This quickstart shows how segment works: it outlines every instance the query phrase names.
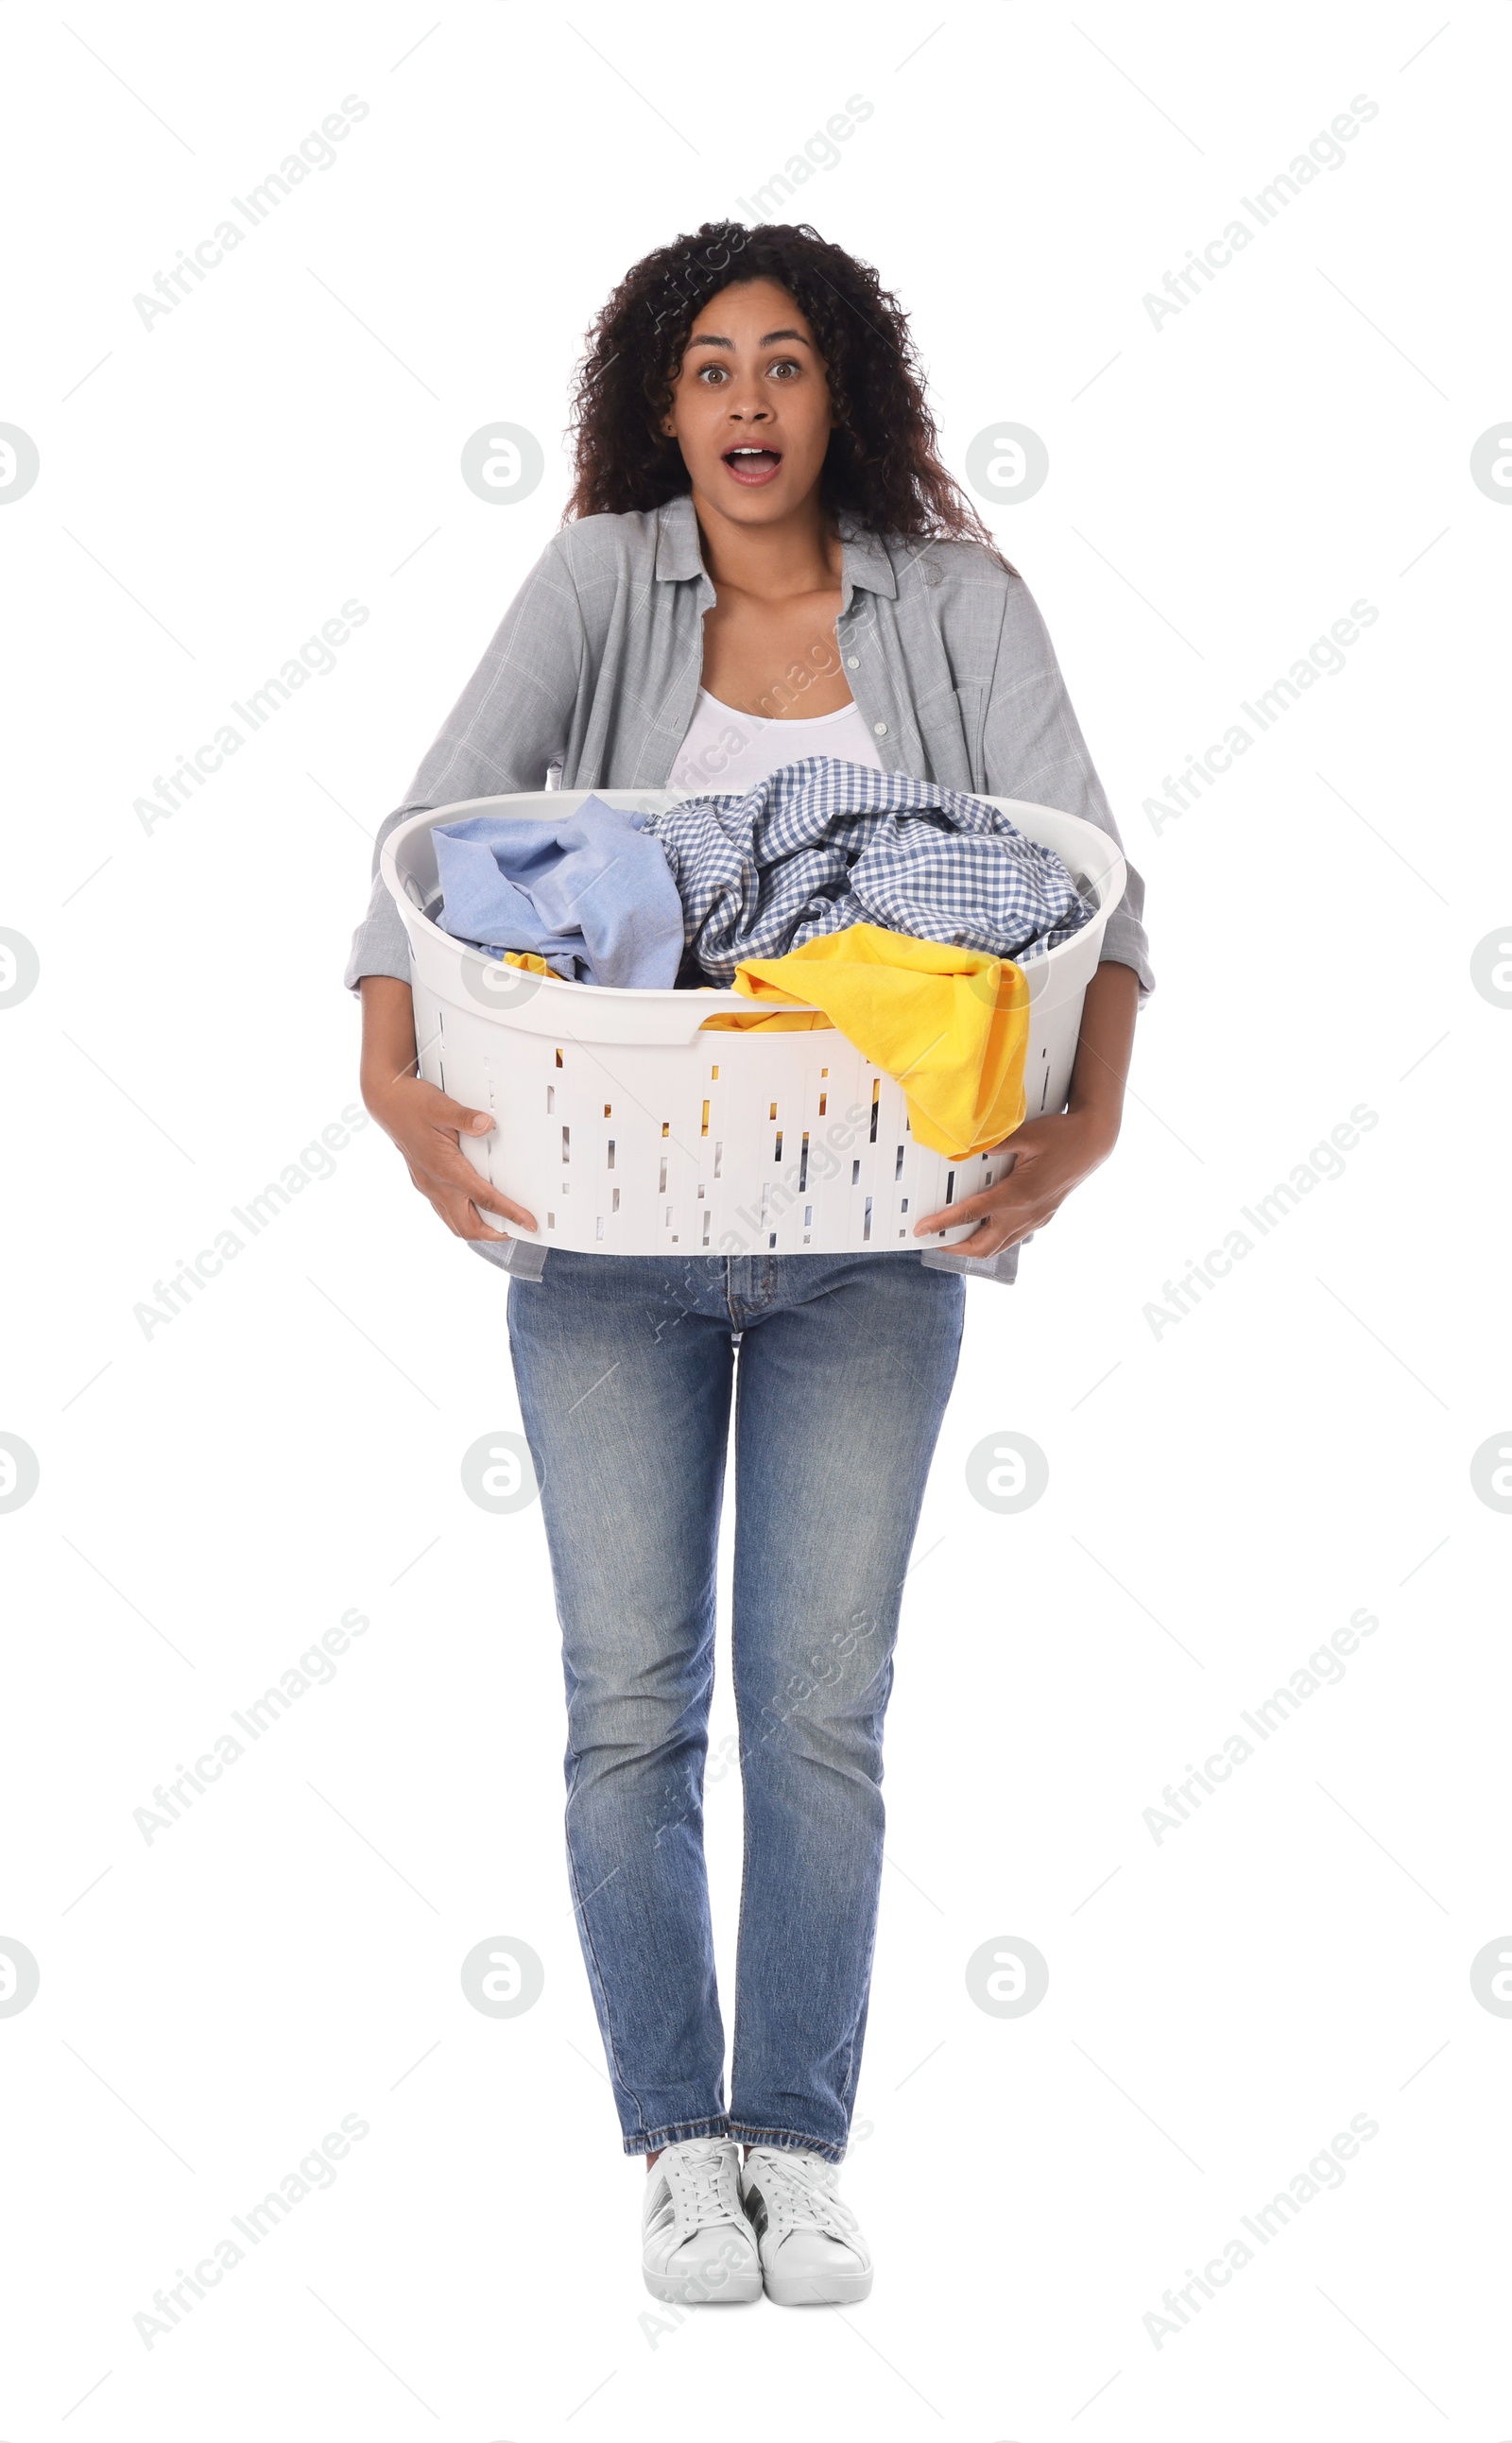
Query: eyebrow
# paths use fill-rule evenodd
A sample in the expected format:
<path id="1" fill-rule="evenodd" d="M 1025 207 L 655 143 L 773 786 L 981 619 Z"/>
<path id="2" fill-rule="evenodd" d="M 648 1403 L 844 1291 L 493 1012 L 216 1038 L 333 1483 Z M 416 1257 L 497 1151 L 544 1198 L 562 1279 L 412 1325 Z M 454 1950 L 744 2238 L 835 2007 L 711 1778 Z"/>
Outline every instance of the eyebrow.
<path id="1" fill-rule="evenodd" d="M 805 335 L 794 329 L 785 328 L 765 334 L 757 344 L 763 347 L 781 340 L 795 340 L 803 345 L 811 345 Z M 699 334 L 693 336 L 688 342 L 688 346 L 707 345 L 731 349 L 735 343 L 728 338 Z"/>

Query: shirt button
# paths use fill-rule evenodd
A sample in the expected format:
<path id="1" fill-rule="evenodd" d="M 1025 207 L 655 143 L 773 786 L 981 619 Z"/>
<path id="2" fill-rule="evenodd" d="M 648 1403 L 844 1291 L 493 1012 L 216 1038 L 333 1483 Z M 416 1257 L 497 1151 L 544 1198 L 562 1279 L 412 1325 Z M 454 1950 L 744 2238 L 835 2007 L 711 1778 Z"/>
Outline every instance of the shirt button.
<path id="1" fill-rule="evenodd" d="M 858 667 L 858 657 L 852 655 L 847 658 L 847 666 L 853 670 Z"/>
<path id="2" fill-rule="evenodd" d="M 878 721 L 874 726 L 874 731 L 876 736 L 883 737 L 887 734 L 887 723 Z"/>

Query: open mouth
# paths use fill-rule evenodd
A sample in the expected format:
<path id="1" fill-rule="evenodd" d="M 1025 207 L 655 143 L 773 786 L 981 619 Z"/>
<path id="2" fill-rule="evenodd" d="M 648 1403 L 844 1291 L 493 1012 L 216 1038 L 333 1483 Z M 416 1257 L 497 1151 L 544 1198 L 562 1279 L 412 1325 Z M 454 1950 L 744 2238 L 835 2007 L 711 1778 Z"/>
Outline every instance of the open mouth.
<path id="1" fill-rule="evenodd" d="M 736 481 L 748 486 L 758 486 L 771 481 L 782 466 L 782 452 L 769 448 L 741 445 L 723 453 L 723 461 Z"/>

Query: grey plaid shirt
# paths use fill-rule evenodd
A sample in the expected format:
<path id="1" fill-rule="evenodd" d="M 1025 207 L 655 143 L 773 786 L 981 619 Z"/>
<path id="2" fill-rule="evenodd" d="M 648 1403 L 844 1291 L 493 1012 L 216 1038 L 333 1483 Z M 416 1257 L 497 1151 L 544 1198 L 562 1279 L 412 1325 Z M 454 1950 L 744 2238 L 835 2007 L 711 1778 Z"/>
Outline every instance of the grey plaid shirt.
<path id="1" fill-rule="evenodd" d="M 693 714 L 703 673 L 703 618 L 717 597 L 702 560 L 694 507 L 686 494 L 652 511 L 591 516 L 555 534 L 509 608 L 397 809 L 379 826 L 369 910 L 356 932 L 344 980 L 352 989 L 369 973 L 411 981 L 409 939 L 378 872 L 378 847 L 406 816 L 465 799 L 541 789 L 553 763 L 564 788 L 664 789 Z M 1025 583 L 975 544 L 886 539 L 842 520 L 841 600 L 836 634 L 855 702 L 872 732 L 884 768 L 958 791 L 1020 799 L 1082 817 L 1119 839 L 1039 611 Z M 1154 986 L 1143 922 L 1144 882 L 1131 866 L 1122 901 L 1109 917 L 1101 956 L 1136 971 L 1141 1007 Z M 925 1264 L 1014 1278 L 1018 1248 L 972 1260 L 938 1249 L 922 1254 Z M 493 1262 L 537 1271 L 544 1252 L 531 1241 L 471 1242 Z"/>

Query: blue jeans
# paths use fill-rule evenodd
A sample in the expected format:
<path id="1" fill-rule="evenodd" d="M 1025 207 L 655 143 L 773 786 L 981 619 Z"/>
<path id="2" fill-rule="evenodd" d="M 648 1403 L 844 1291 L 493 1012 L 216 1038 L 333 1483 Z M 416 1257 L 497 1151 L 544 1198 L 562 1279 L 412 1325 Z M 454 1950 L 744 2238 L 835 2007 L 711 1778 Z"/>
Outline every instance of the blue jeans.
<path id="1" fill-rule="evenodd" d="M 860 2063 L 882 1860 L 881 1739 L 901 1594 L 931 1460 L 957 1367 L 965 1282 L 904 1254 L 687 1258 L 597 1257 L 552 1249 L 540 1281 L 511 1280 L 507 1318 L 525 1427 L 537 1470 L 562 1634 L 568 1707 L 566 1846 L 579 1929 L 628 2154 L 708 2135 L 843 2157 Z M 733 1386 L 736 1496 L 732 1651 L 744 1800 L 745 1846 L 729 2111 L 703 1844 L 702 1791 L 714 1653 L 716 1549 Z"/>

